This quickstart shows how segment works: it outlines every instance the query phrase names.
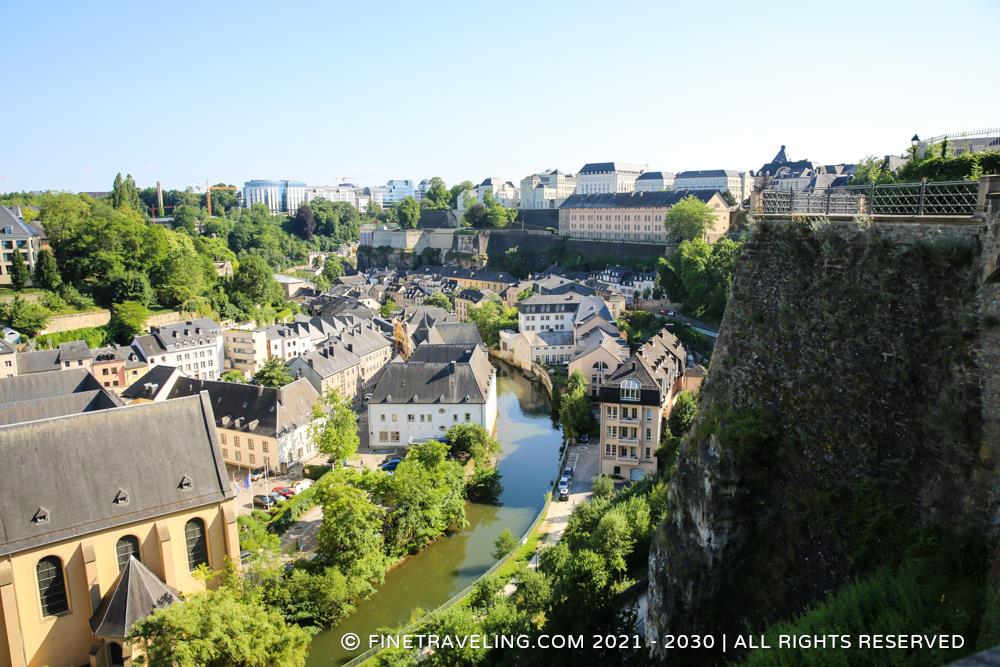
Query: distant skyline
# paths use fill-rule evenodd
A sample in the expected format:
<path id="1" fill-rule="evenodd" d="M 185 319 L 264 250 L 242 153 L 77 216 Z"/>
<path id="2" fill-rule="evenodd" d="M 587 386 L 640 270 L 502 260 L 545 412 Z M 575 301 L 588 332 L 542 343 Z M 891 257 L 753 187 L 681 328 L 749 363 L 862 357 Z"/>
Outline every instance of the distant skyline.
<path id="1" fill-rule="evenodd" d="M 574 173 L 586 162 L 617 161 L 649 165 L 652 170 L 757 169 L 785 144 L 790 157 L 825 163 L 854 162 L 867 155 L 901 154 L 911 138 L 1000 126 L 1000 89 L 995 85 L 1000 3 L 989 0 L 805 3 L 768 10 L 758 3 L 572 2 L 321 4 L 296 3 L 85 3 L 0 0 L 0 24 L 5 25 L 0 192 L 27 190 L 108 191 L 116 173 L 132 173 L 139 185 L 172 188 L 255 179 L 288 179 L 326 186 L 346 180 L 364 185 L 441 176 L 448 184 L 497 176 L 513 181 L 550 167 Z"/>

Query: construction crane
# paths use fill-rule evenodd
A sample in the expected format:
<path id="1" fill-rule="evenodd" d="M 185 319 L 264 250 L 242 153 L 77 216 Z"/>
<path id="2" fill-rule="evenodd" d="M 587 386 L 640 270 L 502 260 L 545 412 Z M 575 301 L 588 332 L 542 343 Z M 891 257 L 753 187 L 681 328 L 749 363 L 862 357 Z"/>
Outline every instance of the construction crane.
<path id="1" fill-rule="evenodd" d="M 212 202 L 211 195 L 212 191 L 236 191 L 238 188 L 234 186 L 224 186 L 220 185 L 210 186 L 206 180 L 206 198 L 207 212 L 209 216 L 212 216 Z"/>

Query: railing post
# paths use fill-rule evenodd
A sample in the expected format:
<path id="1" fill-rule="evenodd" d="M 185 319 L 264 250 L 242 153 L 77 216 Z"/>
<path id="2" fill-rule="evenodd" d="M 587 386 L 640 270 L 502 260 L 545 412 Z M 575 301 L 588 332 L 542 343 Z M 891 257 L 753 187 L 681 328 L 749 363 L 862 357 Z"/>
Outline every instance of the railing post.
<path id="1" fill-rule="evenodd" d="M 867 215 L 875 215 L 874 205 L 875 207 L 875 184 L 874 182 L 870 184 L 869 192 L 868 209 Z"/>
<path id="2" fill-rule="evenodd" d="M 794 205 L 795 199 L 795 191 L 790 189 L 789 194 L 789 213 L 790 215 L 795 213 L 795 209 Z"/>
<path id="3" fill-rule="evenodd" d="M 924 208 L 924 204 L 926 188 L 927 181 L 926 177 L 921 179 L 918 203 L 917 216 L 923 215 Z"/>
<path id="4" fill-rule="evenodd" d="M 832 189 L 827 187 L 826 194 L 825 211 L 825 215 L 829 216 L 830 212 L 830 205 Z"/>

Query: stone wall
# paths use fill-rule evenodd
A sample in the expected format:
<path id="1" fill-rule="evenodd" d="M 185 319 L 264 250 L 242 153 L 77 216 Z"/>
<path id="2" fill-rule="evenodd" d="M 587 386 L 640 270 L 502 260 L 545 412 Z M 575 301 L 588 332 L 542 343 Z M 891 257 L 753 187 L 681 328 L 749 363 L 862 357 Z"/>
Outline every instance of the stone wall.
<path id="1" fill-rule="evenodd" d="M 99 327 L 108 323 L 110 319 L 110 311 L 103 309 L 88 312 L 54 316 L 48 319 L 45 328 L 38 333 L 44 334 L 63 332 L 82 328 Z"/>
<path id="2" fill-rule="evenodd" d="M 659 528 L 651 551 L 647 634 L 757 630 L 775 619 L 789 617 L 858 576 L 901 556 L 916 530 L 929 527 L 990 531 L 998 524 L 1000 424 L 1000 294 L 996 283 L 983 284 L 984 246 L 1000 245 L 1000 218 L 994 210 L 988 228 L 977 224 L 877 224 L 761 221 L 743 250 L 708 379 L 701 392 L 698 420 L 683 445 L 671 487 L 669 522 Z"/>

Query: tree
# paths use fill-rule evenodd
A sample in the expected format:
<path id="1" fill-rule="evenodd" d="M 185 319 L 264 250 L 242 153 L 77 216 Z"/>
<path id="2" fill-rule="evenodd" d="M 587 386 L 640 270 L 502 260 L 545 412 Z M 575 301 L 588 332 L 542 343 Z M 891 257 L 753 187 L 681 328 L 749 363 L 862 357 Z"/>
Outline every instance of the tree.
<path id="1" fill-rule="evenodd" d="M 594 419 L 591 408 L 591 403 L 587 393 L 587 380 L 578 369 L 570 375 L 565 389 L 561 394 L 559 402 L 559 418 L 565 437 L 576 439 L 583 433 L 592 431 Z"/>
<path id="2" fill-rule="evenodd" d="M 374 200 L 370 200 L 366 208 L 366 216 L 373 219 L 378 219 L 383 213 L 382 206 L 378 202 Z"/>
<path id="3" fill-rule="evenodd" d="M 478 228 L 484 228 L 488 226 L 487 209 L 482 203 L 476 203 L 467 207 L 464 214 L 463 219 L 466 225 Z"/>
<path id="4" fill-rule="evenodd" d="M 274 278 L 271 268 L 264 259 L 256 255 L 251 255 L 241 258 L 239 267 L 233 276 L 232 283 L 233 290 L 241 295 L 254 305 L 270 304 L 280 298 L 280 288 Z"/>
<path id="5" fill-rule="evenodd" d="M 45 247 L 39 251 L 36 259 L 35 276 L 34 283 L 44 289 L 52 291 L 58 290 L 62 283 L 62 279 L 57 266 L 56 261 L 51 251 Z"/>
<path id="6" fill-rule="evenodd" d="M 518 544 L 518 540 L 507 527 L 498 536 L 494 543 L 494 550 L 492 555 L 495 559 L 499 560 L 515 549 Z"/>
<path id="7" fill-rule="evenodd" d="M 337 389 L 331 389 L 321 397 L 321 407 L 316 405 L 314 421 L 310 427 L 313 439 L 320 451 L 328 455 L 335 461 L 344 461 L 356 454 L 360 443 L 357 428 L 357 417 L 352 408 L 350 399 L 341 394 Z"/>
<path id="8" fill-rule="evenodd" d="M 339 278 L 345 275 L 345 270 L 342 262 L 339 257 L 331 256 L 325 260 L 323 267 L 322 274 L 331 284 L 335 284 Z"/>
<path id="9" fill-rule="evenodd" d="M 688 195 L 669 208 L 665 216 L 664 225 L 669 235 L 674 238 L 679 238 L 683 240 L 702 238 L 707 230 L 713 226 L 715 219 L 715 212 L 709 205 L 693 195 Z"/>
<path id="10" fill-rule="evenodd" d="M 389 296 L 381 307 L 379 311 L 381 316 L 386 319 L 390 318 L 397 308 L 395 301 Z"/>
<path id="11" fill-rule="evenodd" d="M 499 344 L 499 330 L 517 330 L 518 322 L 518 313 L 516 308 L 506 306 L 497 295 L 492 295 L 469 310 L 469 319 L 476 324 L 482 338 L 489 346 L 494 347 Z"/>
<path id="12" fill-rule="evenodd" d="M 197 232 L 197 228 L 199 209 L 194 206 L 184 204 L 175 206 L 172 212 L 172 220 L 171 225 L 172 229 L 186 231 L 189 235 L 194 236 Z"/>
<path id="13" fill-rule="evenodd" d="M 122 210 L 130 210 L 136 212 L 142 211 L 143 207 L 136 185 L 133 178 L 130 174 L 123 180 L 119 171 L 115 178 L 110 198 L 111 204 L 115 209 Z"/>
<path id="14" fill-rule="evenodd" d="M 246 379 L 244 374 L 241 370 L 235 369 L 227 370 L 220 376 L 220 380 L 225 382 L 240 383 L 246 383 Z"/>
<path id="15" fill-rule="evenodd" d="M 396 209 L 400 226 L 405 229 L 416 229 L 420 214 L 420 207 L 417 201 L 411 196 L 408 196 L 397 204 Z"/>
<path id="16" fill-rule="evenodd" d="M 728 206 L 736 206 L 738 203 L 733 194 L 727 189 L 720 194 Z"/>
<path id="17" fill-rule="evenodd" d="M 322 490 L 323 521 L 317 536 L 318 553 L 324 561 L 336 567 L 348 577 L 357 577 L 371 584 L 381 581 L 389 562 L 385 554 L 385 547 L 382 529 L 385 519 L 385 510 L 374 502 L 365 490 L 348 483 L 338 474 L 330 485 Z"/>
<path id="18" fill-rule="evenodd" d="M 316 229 L 316 220 L 311 206 L 304 202 L 298 209 L 295 216 L 295 226 L 296 232 L 303 238 L 307 240 L 312 238 Z"/>
<path id="19" fill-rule="evenodd" d="M 592 540 L 595 548 L 604 558 L 609 567 L 620 575 L 624 573 L 627 567 L 629 558 L 635 545 L 635 540 L 628 522 L 623 513 L 615 507 L 604 514 L 594 532 Z"/>
<path id="20" fill-rule="evenodd" d="M 669 414 L 668 423 L 671 433 L 676 436 L 683 436 L 688 432 L 695 419 L 697 412 L 697 401 L 695 396 L 692 392 L 686 391 L 682 391 L 678 395 Z"/>
<path id="21" fill-rule="evenodd" d="M 614 490 L 614 484 L 612 478 L 608 475 L 602 474 L 594 477 L 592 481 L 592 489 L 593 497 L 597 499 L 612 497 Z"/>
<path id="22" fill-rule="evenodd" d="M 470 422 L 463 422 L 450 427 L 445 435 L 452 457 L 466 452 L 475 461 L 477 466 L 483 466 L 500 453 L 500 446 L 498 441 L 481 425 Z"/>
<path id="23" fill-rule="evenodd" d="M 116 269 L 99 284 L 95 287 L 94 294 L 101 304 L 106 306 L 127 301 L 139 303 L 146 307 L 150 306 L 154 299 L 154 291 L 146 274 L 140 271 L 124 270 Z"/>
<path id="24" fill-rule="evenodd" d="M 450 188 L 449 207 L 452 209 L 456 209 L 458 205 L 458 198 L 463 193 L 468 193 L 472 191 L 475 185 L 469 180 L 465 180 L 460 183 L 455 185 Z"/>
<path id="25" fill-rule="evenodd" d="M 452 301 L 443 292 L 437 290 L 424 300 L 424 305 L 436 306 L 450 312 L 453 307 Z"/>
<path id="26" fill-rule="evenodd" d="M 205 590 L 155 611 L 135 624 L 129 632 L 129 639 L 140 646 L 143 654 L 136 662 L 154 667 L 231 667 L 265 667 L 278 664 L 293 667 L 304 667 L 311 634 L 305 629 L 286 623 L 278 612 L 266 609 L 258 600 L 241 596 L 228 585 L 214 590 Z"/>
<path id="27" fill-rule="evenodd" d="M 4 309 L 4 317 L 14 329 L 30 338 L 38 334 L 45 326 L 50 313 L 47 309 L 38 304 L 25 301 L 20 295 L 16 295 Z"/>
<path id="28" fill-rule="evenodd" d="M 264 363 L 253 377 L 251 381 L 252 384 L 276 388 L 291 383 L 293 379 L 283 361 L 277 357 L 271 357 Z"/>
<path id="29" fill-rule="evenodd" d="M 15 248 L 11 255 L 11 263 L 10 272 L 11 283 L 15 290 L 21 290 L 26 287 L 30 279 L 30 272 L 21 252 Z"/>
<path id="30" fill-rule="evenodd" d="M 133 301 L 126 301 L 114 305 L 109 323 L 109 331 L 116 342 L 123 345 L 130 344 L 134 337 L 145 331 L 147 320 L 150 314 L 147 308 L 141 303 Z"/>
<path id="31" fill-rule="evenodd" d="M 421 203 L 422 207 L 432 209 L 447 210 L 450 206 L 451 195 L 444 181 L 440 177 L 434 176 L 429 182 L 427 191 Z"/>

